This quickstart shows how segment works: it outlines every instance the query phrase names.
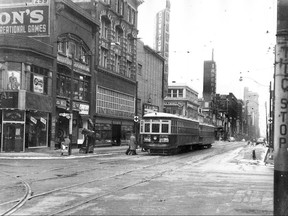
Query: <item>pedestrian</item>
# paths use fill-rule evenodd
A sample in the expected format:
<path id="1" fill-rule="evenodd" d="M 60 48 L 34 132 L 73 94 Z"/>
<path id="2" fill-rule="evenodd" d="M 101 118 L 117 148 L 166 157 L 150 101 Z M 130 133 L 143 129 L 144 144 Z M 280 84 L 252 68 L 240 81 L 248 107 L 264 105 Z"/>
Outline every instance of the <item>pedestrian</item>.
<path id="1" fill-rule="evenodd" d="M 61 142 L 61 150 L 62 150 L 61 154 L 62 156 L 64 152 L 67 152 L 68 154 L 68 149 L 70 144 L 70 140 L 68 136 L 65 136 L 64 140 Z"/>
<path id="2" fill-rule="evenodd" d="M 138 154 L 136 152 L 137 146 L 136 138 L 134 133 L 131 133 L 129 145 L 129 148 L 127 150 L 129 149 L 129 153 L 127 154 L 136 155 Z"/>

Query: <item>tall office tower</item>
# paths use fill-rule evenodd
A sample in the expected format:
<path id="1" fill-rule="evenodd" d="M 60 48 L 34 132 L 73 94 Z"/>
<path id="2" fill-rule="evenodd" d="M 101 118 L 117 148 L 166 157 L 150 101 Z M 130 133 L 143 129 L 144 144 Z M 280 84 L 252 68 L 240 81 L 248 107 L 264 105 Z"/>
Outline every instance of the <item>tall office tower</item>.
<path id="1" fill-rule="evenodd" d="M 163 10 L 159 11 L 156 15 L 156 51 L 165 57 L 165 64 L 163 73 L 163 96 L 164 98 L 167 94 L 168 90 L 168 68 L 169 48 L 169 32 L 170 12 L 170 0 L 166 0 L 166 8 Z"/>
<path id="2" fill-rule="evenodd" d="M 212 50 L 212 60 L 210 60 L 204 61 L 204 70 L 203 89 L 203 95 L 204 101 L 208 102 L 213 100 L 213 98 L 216 94 L 216 63 L 214 60 L 214 50 Z"/>
<path id="3" fill-rule="evenodd" d="M 249 133 L 250 138 L 256 138 L 260 136 L 259 119 L 259 94 L 256 92 L 249 91 L 248 87 L 245 87 L 244 90 L 244 97 L 245 105 L 247 109 L 248 128 L 249 132 L 248 135 Z"/>

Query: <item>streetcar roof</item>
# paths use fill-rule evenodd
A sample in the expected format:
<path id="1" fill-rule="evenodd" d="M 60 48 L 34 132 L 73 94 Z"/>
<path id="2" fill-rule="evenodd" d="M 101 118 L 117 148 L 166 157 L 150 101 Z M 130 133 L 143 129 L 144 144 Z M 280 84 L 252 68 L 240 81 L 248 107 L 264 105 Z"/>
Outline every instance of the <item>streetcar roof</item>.
<path id="1" fill-rule="evenodd" d="M 186 120 L 197 122 L 200 122 L 197 120 L 185 117 L 172 114 L 168 113 L 158 112 L 152 112 L 154 113 L 149 113 L 144 115 L 143 117 L 146 118 L 151 118 L 155 117 L 164 118 L 174 118 Z"/>

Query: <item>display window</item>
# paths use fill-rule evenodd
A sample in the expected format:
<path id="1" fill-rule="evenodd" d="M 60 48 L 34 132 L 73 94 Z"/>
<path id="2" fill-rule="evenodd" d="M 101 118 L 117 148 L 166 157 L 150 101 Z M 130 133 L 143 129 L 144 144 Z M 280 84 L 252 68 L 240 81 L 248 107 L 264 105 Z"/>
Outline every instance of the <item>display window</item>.
<path id="1" fill-rule="evenodd" d="M 5 90 L 19 90 L 21 85 L 21 63 L 15 62 L 8 62 L 3 66 L 1 67 L 5 70 L 0 70 L 1 74 L 0 75 L 0 89 Z"/>
<path id="2" fill-rule="evenodd" d="M 27 111 L 26 130 L 25 135 L 26 141 L 26 145 L 28 148 L 31 147 L 46 147 L 48 143 L 48 117 L 48 113 L 32 111 Z"/>

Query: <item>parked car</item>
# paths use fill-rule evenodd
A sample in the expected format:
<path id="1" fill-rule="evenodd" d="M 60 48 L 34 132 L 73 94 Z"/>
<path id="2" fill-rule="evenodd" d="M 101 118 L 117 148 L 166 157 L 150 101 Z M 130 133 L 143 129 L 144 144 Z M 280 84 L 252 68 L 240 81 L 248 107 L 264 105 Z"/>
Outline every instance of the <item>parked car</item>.
<path id="1" fill-rule="evenodd" d="M 234 142 L 235 140 L 235 138 L 233 137 L 229 137 L 228 140 L 230 142 Z"/>
<path id="2" fill-rule="evenodd" d="M 256 145 L 260 144 L 264 144 L 265 142 L 265 138 L 261 138 L 263 137 L 259 138 L 258 138 L 256 142 Z"/>

